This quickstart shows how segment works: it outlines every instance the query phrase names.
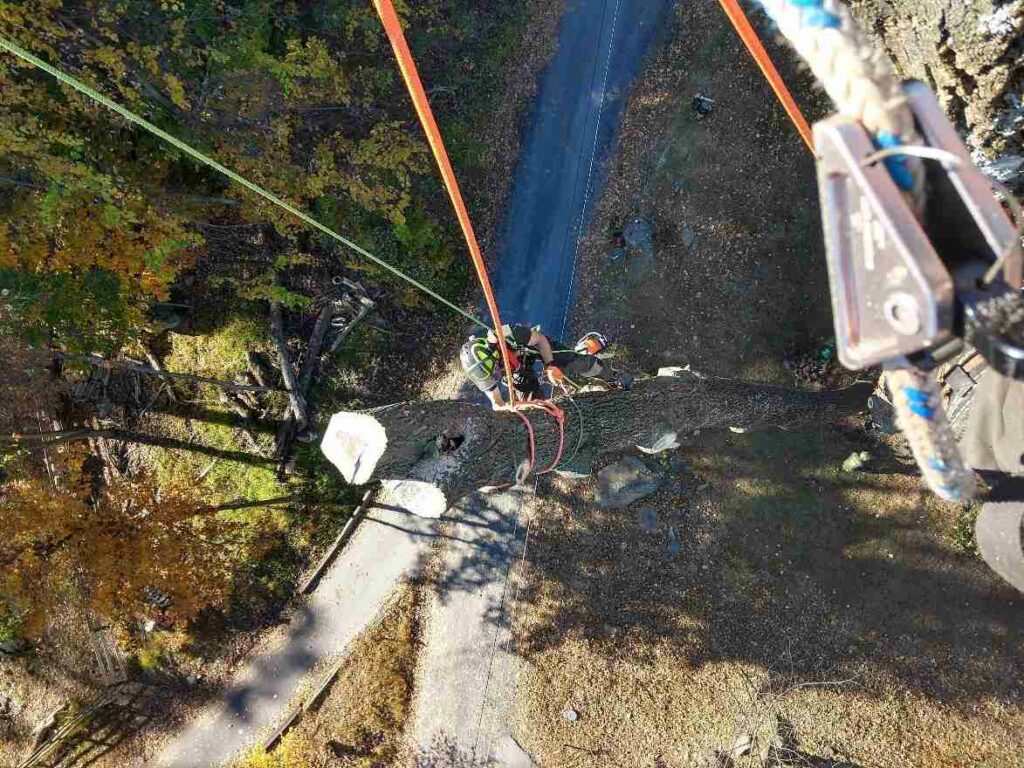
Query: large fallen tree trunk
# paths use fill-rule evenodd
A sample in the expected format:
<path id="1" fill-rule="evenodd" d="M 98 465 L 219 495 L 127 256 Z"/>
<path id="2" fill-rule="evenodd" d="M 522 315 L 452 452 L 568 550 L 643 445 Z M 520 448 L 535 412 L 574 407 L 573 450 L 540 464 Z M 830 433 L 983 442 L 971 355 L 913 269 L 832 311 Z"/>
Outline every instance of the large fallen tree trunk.
<path id="1" fill-rule="evenodd" d="M 705 379 L 684 371 L 681 377 L 660 377 L 640 382 L 630 391 L 582 393 L 572 402 L 556 400 L 565 412 L 565 453 L 579 466 L 588 467 L 601 452 L 650 443 L 673 432 L 685 436 L 697 430 L 732 427 L 748 430 L 775 428 L 795 430 L 819 427 L 863 409 L 872 388 L 868 383 L 833 392 L 813 392 L 721 379 Z M 368 413 L 348 412 L 334 415 L 321 447 L 349 483 L 362 484 L 374 479 L 419 480 L 440 488 L 449 504 L 467 492 L 486 485 L 512 482 L 527 452 L 526 428 L 515 414 L 491 411 L 488 406 L 456 401 L 431 401 L 398 404 Z M 543 411 L 531 409 L 522 412 L 531 422 L 535 438 L 538 470 L 554 460 L 560 435 L 555 420 Z"/>

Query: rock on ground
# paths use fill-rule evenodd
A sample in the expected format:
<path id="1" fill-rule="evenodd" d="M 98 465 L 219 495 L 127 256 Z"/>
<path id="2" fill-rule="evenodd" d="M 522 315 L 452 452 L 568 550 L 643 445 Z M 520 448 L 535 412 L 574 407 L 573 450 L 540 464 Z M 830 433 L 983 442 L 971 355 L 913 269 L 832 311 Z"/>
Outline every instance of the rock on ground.
<path id="1" fill-rule="evenodd" d="M 626 457 L 620 461 L 606 467 L 598 473 L 598 488 L 596 500 L 600 506 L 607 509 L 623 507 L 654 492 L 660 487 L 661 478 L 642 461 L 634 457 Z"/>
<path id="2" fill-rule="evenodd" d="M 623 236 L 628 246 L 635 248 L 645 255 L 651 255 L 653 252 L 653 230 L 650 224 L 642 219 L 637 218 L 630 221 L 624 229 Z"/>

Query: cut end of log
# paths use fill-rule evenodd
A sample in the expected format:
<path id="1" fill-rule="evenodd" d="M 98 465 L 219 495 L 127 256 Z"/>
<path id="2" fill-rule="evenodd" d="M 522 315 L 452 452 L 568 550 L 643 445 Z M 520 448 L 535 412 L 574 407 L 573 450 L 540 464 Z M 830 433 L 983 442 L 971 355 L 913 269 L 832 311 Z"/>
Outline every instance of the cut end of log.
<path id="1" fill-rule="evenodd" d="M 440 488 L 428 482 L 402 479 L 404 480 L 382 480 L 382 490 L 378 498 L 379 501 L 401 508 L 416 516 L 432 519 L 440 518 L 448 507 L 445 495 Z"/>
<path id="2" fill-rule="evenodd" d="M 388 445 L 386 430 L 378 420 L 369 414 L 353 412 L 341 412 L 332 416 L 321 442 L 321 449 L 326 458 L 337 467 L 347 482 L 356 485 L 368 483 Z"/>

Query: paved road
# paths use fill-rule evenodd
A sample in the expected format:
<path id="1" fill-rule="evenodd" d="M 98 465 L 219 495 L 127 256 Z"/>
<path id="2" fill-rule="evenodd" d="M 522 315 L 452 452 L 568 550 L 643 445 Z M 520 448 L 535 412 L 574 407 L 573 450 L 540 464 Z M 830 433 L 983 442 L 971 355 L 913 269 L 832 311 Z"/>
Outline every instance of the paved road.
<path id="1" fill-rule="evenodd" d="M 570 304 L 578 234 L 590 211 L 601 179 L 601 159 L 616 135 L 624 91 L 637 72 L 662 16 L 673 0 L 569 0 L 569 9 L 561 22 L 558 48 L 541 81 L 536 109 L 526 132 L 503 238 L 496 283 L 503 314 L 511 322 L 539 323 L 560 336 Z M 504 724 L 504 711 L 494 703 L 511 701 L 515 662 L 501 651 L 484 657 L 480 649 L 502 647 L 508 621 L 505 583 L 522 535 L 518 495 L 504 494 L 483 504 L 477 496 L 454 527 L 459 534 L 447 543 L 442 591 L 433 601 L 421 681 L 427 692 L 413 716 L 414 736 L 429 752 L 445 744 L 470 757 L 465 763 L 446 758 L 443 764 L 474 765 L 490 758 L 490 765 L 517 768 L 531 764 Z M 320 583 L 279 650 L 260 655 L 247 664 L 225 696 L 194 722 L 159 756 L 155 764 L 169 768 L 201 768 L 218 765 L 243 752 L 279 722 L 299 684 L 318 659 L 342 652 L 378 615 L 399 579 L 417 573 L 438 533 L 434 523 L 395 509 L 374 509 Z M 484 666 L 493 671 L 486 690 L 473 676 Z M 425 755 L 423 765 L 442 765 Z"/>
<path id="2" fill-rule="evenodd" d="M 498 493 L 475 493 L 449 510 L 448 535 L 440 562 L 438 587 L 429 601 L 423 650 L 419 662 L 410 737 L 422 766 L 527 768 L 534 765 L 517 741 L 508 723 L 514 701 L 519 662 L 508 650 L 516 603 L 516 589 L 509 575 L 522 560 L 527 521 L 534 498 L 530 492 L 514 489 Z"/>
<path id="3" fill-rule="evenodd" d="M 617 133 L 627 89 L 639 70 L 664 16 L 673 5 L 672 0 L 568 0 L 569 9 L 561 21 L 556 54 L 543 75 L 533 117 L 525 134 L 501 244 L 495 283 L 503 321 L 536 324 L 558 337 L 564 336 L 572 297 L 578 239 L 593 210 L 603 176 L 603 159 Z"/>
<path id="4" fill-rule="evenodd" d="M 560 25 L 558 48 L 541 81 L 535 113 L 525 135 L 495 280 L 503 321 L 538 323 L 557 336 L 563 337 L 572 294 L 578 236 L 588 219 L 601 179 L 602 158 L 616 135 L 626 89 L 639 69 L 664 13 L 672 7 L 672 0 L 569 0 L 570 6 Z M 528 768 L 534 764 L 509 725 L 519 662 L 506 650 L 517 604 L 510 576 L 523 553 L 530 496 L 517 490 L 499 494 L 473 495 L 450 511 L 452 539 L 445 542 L 439 588 L 429 607 L 424 648 L 419 665 L 410 737 L 420 751 L 420 767 Z"/>
<path id="5" fill-rule="evenodd" d="M 417 573 L 434 538 L 434 520 L 421 519 L 400 510 L 371 507 L 367 515 L 291 626 L 281 649 L 257 656 L 245 665 L 223 700 L 216 702 L 199 718 L 190 724 L 155 762 L 167 768 L 201 768 L 218 765 L 243 752 L 274 727 L 284 715 L 289 701 L 316 661 L 343 651 L 380 613 L 398 580 Z"/>

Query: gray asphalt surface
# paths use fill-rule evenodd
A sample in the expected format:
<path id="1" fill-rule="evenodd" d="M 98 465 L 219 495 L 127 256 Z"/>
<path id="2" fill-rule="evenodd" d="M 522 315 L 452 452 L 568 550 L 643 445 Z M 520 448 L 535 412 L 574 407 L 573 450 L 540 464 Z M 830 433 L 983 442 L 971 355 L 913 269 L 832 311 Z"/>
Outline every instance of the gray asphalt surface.
<path id="1" fill-rule="evenodd" d="M 475 493 L 449 510 L 445 530 L 448 535 L 441 558 L 438 585 L 428 605 L 424 646 L 419 662 L 410 738 L 417 749 L 421 766 L 502 766 L 509 768 L 532 765 L 507 723 L 514 700 L 519 661 L 508 650 L 516 603 L 516 589 L 509 575 L 521 561 L 532 494 L 517 488 L 497 493 Z"/>
<path id="2" fill-rule="evenodd" d="M 578 237 L 588 220 L 602 177 L 602 159 L 617 134 L 626 88 L 635 76 L 672 0 L 573 0 L 560 25 L 558 50 L 543 76 L 532 121 L 525 135 L 495 280 L 503 321 L 539 324 L 553 335 L 564 338 L 572 295 Z M 534 765 L 510 725 L 519 661 L 507 650 L 517 602 L 511 574 L 526 548 L 526 520 L 531 497 L 518 489 L 498 494 L 475 494 L 451 510 L 438 587 L 428 611 L 423 654 L 420 659 L 410 737 L 420 753 L 417 765 L 423 768 L 525 768 Z"/>
<path id="3" fill-rule="evenodd" d="M 672 6 L 672 0 L 572 0 L 560 26 L 558 48 L 540 83 L 538 102 L 525 135 L 501 246 L 495 285 L 505 321 L 538 323 L 555 336 L 563 336 L 572 294 L 578 236 L 587 221 L 600 185 L 602 159 L 617 133 L 625 90 L 638 71 L 663 14 Z M 505 591 L 509 570 L 522 544 L 520 496 L 512 492 L 488 499 L 477 495 L 452 513 L 462 515 L 445 550 L 440 592 L 432 601 L 421 681 L 423 686 L 413 718 L 413 737 L 424 749 L 421 766 L 487 765 L 517 768 L 531 764 L 507 728 L 504 708 L 514 697 L 515 662 L 504 651 L 511 601 Z M 259 655 L 246 664 L 225 696 L 185 729 L 154 762 L 166 768 L 200 768 L 219 765 L 243 752 L 280 722 L 300 682 L 319 659 L 342 652 L 378 616 L 398 581 L 419 571 L 438 532 L 436 521 L 421 519 L 397 509 L 373 509 L 321 581 L 280 648 Z M 485 687 L 477 676 L 485 667 L 491 671 Z"/>
<path id="4" fill-rule="evenodd" d="M 281 648 L 256 656 L 244 666 L 222 700 L 213 703 L 200 718 L 192 722 L 158 758 L 155 764 L 169 768 L 199 768 L 219 765 L 245 751 L 281 721 L 300 682 L 318 660 L 341 652 L 378 616 L 397 582 L 417 572 L 434 537 L 435 520 L 421 519 L 401 510 L 372 507 L 289 629 Z"/>
<path id="5" fill-rule="evenodd" d="M 673 6 L 672 0 L 570 0 L 560 26 L 557 52 L 543 74 L 532 120 L 525 134 L 499 253 L 494 285 L 504 322 L 540 323 L 544 330 L 566 341 L 568 310 L 571 305 L 578 240 L 591 215 L 603 178 L 603 160 L 616 137 L 627 90 L 660 28 L 664 14 Z"/>

